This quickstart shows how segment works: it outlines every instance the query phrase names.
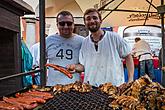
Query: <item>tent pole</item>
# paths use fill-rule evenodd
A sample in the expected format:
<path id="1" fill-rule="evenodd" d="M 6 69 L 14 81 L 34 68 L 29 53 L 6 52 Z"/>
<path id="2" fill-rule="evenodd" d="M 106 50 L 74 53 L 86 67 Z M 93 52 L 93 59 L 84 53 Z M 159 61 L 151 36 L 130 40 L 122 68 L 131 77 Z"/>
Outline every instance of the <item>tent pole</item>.
<path id="1" fill-rule="evenodd" d="M 145 18 L 144 24 L 142 25 L 145 25 L 148 18 L 148 16 L 151 6 L 151 5 L 150 3 L 147 14 Z M 152 2 L 154 0 L 151 0 L 151 4 Z"/>
<path id="2" fill-rule="evenodd" d="M 40 23 L 39 21 L 40 27 L 40 66 L 41 72 L 40 76 L 41 76 L 40 80 L 41 82 L 41 86 L 45 86 L 46 84 L 46 69 L 45 64 L 46 64 L 45 49 L 45 0 L 39 0 L 39 19 Z"/>
<path id="3" fill-rule="evenodd" d="M 118 4 L 113 10 L 115 10 L 126 0 L 124 0 Z M 110 11 L 102 20 L 103 20 L 113 12 L 114 11 Z"/>
<path id="4" fill-rule="evenodd" d="M 161 57 L 162 63 L 162 67 L 165 66 L 165 56 L 164 58 L 165 50 L 165 44 L 164 40 L 165 42 L 164 35 L 164 13 L 162 13 L 160 14 L 161 20 L 161 26 L 162 40 L 162 53 Z M 165 72 L 163 71 L 162 70 L 161 79 L 161 83 L 165 88 Z M 164 0 L 161 0 L 161 5 L 164 5 Z"/>
<path id="5" fill-rule="evenodd" d="M 103 6 L 98 9 L 98 11 L 99 11 L 103 10 L 106 6 L 113 2 L 115 0 L 111 0 L 111 1 L 107 3 Z"/>
<path id="6" fill-rule="evenodd" d="M 156 6 L 153 5 L 152 2 L 148 1 L 149 0 L 146 0 L 148 3 L 156 9 L 157 9 Z"/>

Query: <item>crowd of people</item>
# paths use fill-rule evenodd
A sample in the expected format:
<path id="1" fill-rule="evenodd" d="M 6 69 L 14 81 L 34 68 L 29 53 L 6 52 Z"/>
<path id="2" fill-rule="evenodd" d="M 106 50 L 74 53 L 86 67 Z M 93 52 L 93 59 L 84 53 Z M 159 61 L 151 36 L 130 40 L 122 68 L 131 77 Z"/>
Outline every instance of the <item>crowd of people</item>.
<path id="1" fill-rule="evenodd" d="M 101 15 L 98 10 L 93 8 L 88 8 L 85 12 L 83 17 L 85 26 L 89 30 L 91 34 L 89 34 L 86 38 L 77 34 L 73 33 L 74 27 L 74 18 L 72 14 L 68 11 L 62 11 L 57 14 L 56 24 L 58 29 L 58 33 L 52 35 L 46 36 L 46 54 L 47 62 L 53 64 L 59 65 L 62 67 L 64 67 L 72 73 L 73 77 L 72 80 L 66 76 L 58 71 L 52 68 L 48 68 L 46 86 L 52 86 L 58 84 L 68 84 L 77 81 L 81 80 L 80 75 L 83 71 L 84 75 L 84 82 L 90 84 L 94 86 L 98 86 L 104 83 L 110 82 L 114 85 L 118 86 L 125 82 L 124 77 L 123 59 L 125 59 L 128 72 L 128 82 L 133 81 L 134 73 L 134 66 L 133 57 L 138 57 L 139 61 L 139 72 L 140 76 L 147 74 L 154 80 L 155 78 L 152 58 L 151 51 L 149 44 L 144 40 L 139 38 L 139 37 L 135 39 L 135 44 L 132 50 L 126 40 L 118 35 L 117 33 L 109 31 L 105 31 L 101 29 L 102 19 Z M 39 67 L 39 48 L 39 43 L 35 44 L 38 49 L 37 51 L 32 46 L 31 50 L 33 58 L 33 67 Z M 39 73 L 36 73 L 36 84 L 40 85 L 40 78 L 38 77 Z"/>

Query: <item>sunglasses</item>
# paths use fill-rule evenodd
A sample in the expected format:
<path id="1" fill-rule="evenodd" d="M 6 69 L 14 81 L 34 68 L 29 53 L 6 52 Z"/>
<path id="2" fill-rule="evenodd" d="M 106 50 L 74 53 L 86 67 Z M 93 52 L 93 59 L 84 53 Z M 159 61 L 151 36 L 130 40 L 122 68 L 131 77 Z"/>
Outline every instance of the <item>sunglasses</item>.
<path id="1" fill-rule="evenodd" d="M 59 22 L 60 27 L 61 26 L 65 26 L 66 23 L 68 27 L 69 26 L 70 26 L 74 23 L 72 22 L 68 22 L 70 21 L 66 22 Z"/>

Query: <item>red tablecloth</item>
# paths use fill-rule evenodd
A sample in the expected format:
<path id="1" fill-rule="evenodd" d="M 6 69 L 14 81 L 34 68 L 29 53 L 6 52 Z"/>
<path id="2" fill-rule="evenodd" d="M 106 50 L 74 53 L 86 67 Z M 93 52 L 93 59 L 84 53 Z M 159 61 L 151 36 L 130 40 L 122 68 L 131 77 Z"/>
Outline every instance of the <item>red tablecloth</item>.
<path id="1" fill-rule="evenodd" d="M 159 68 L 159 61 L 158 57 L 154 57 L 153 60 L 154 67 L 155 69 Z M 137 66 L 138 66 L 139 62 L 140 61 L 136 58 L 133 58 L 134 62 L 134 65 Z M 123 63 L 126 64 L 125 60 L 124 59 Z"/>
<path id="2" fill-rule="evenodd" d="M 153 61 L 154 67 L 154 68 L 158 69 L 156 68 L 159 68 L 159 61 L 158 57 L 154 57 Z"/>

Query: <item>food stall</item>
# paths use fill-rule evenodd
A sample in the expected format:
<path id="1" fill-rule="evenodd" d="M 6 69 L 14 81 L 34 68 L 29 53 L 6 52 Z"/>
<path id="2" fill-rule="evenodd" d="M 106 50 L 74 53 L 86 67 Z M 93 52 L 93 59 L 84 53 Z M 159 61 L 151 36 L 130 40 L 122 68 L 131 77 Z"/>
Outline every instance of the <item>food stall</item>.
<path id="1" fill-rule="evenodd" d="M 77 82 L 65 85 L 63 85 L 59 84 L 52 87 L 52 92 L 53 90 L 54 97 L 40 107 L 41 110 L 53 110 L 51 109 L 60 110 L 68 110 L 66 109 L 75 110 L 124 110 L 122 109 L 131 110 L 148 110 L 152 109 L 156 110 L 156 109 L 160 110 L 164 110 L 165 104 L 164 102 L 165 98 L 165 90 L 159 83 L 152 82 L 150 78 L 146 75 L 134 81 L 129 83 L 125 83 L 119 86 L 114 86 L 110 83 L 106 83 L 101 85 L 98 87 L 94 87 L 86 83 Z"/>
<path id="2" fill-rule="evenodd" d="M 164 110 L 165 109 L 165 105 L 164 100 L 165 100 L 164 95 L 165 92 L 163 87 L 158 83 L 154 82 L 152 82 L 148 76 L 144 76 L 130 83 L 125 83 L 121 85 L 118 87 L 113 86 L 111 83 L 107 83 L 99 86 L 98 88 L 96 87 L 91 87 L 90 85 L 77 82 L 73 84 L 63 85 L 55 85 L 53 88 L 54 98 L 51 99 L 41 107 L 41 110 L 49 110 L 56 109 L 54 110 L 63 109 L 84 110 L 91 110 L 89 109 L 96 110 L 117 110 L 124 109 L 131 110 L 138 109 L 136 110 L 156 109 L 160 109 Z M 105 8 L 106 5 L 101 8 Z M 113 0 L 112 1 L 109 2 L 113 2 Z"/>
<path id="3" fill-rule="evenodd" d="M 21 91 L 11 94 L 14 96 L 7 96 L 3 98 L 3 101 L 0 101 L 0 109 L 5 106 L 10 107 L 10 109 L 17 109 L 15 110 L 24 109 L 34 109 L 39 105 L 39 107 L 35 109 L 43 110 L 91 110 L 89 109 L 96 110 L 118 110 L 123 109 L 132 110 L 136 109 L 137 110 L 156 109 L 160 109 L 164 110 L 165 108 L 165 89 L 158 83 L 152 82 L 148 76 L 145 76 L 138 79 L 134 81 L 129 83 L 125 83 L 117 87 L 112 85 L 111 83 L 107 83 L 99 86 L 100 87 L 94 87 L 90 85 L 85 83 L 77 82 L 71 84 L 65 85 L 56 85 L 47 89 L 48 88 L 43 86 L 45 86 L 45 74 L 42 74 L 41 80 L 42 84 L 42 87 L 33 86 L 33 90 L 31 89 L 26 91 Z M 44 57 L 44 50 L 45 46 L 44 41 L 45 24 L 43 19 L 44 15 L 40 18 L 41 22 L 41 32 L 41 65 L 42 73 L 44 73 L 45 64 Z M 42 10 L 40 14 L 40 15 L 44 14 L 44 7 L 42 3 L 45 2 L 44 0 L 43 1 L 40 5 Z M 5 78 L 0 78 L 4 81 Z M 23 73 L 19 75 L 26 75 Z M 10 77 L 6 78 L 7 80 Z M 13 90 L 15 89 L 14 87 Z"/>
<path id="4" fill-rule="evenodd" d="M 24 2 L 20 0 L 1 0 L 0 3 L 0 17 L 1 15 L 0 24 L 0 39 L 1 37 L 0 44 L 0 87 L 0 96 L 3 96 L 11 93 L 17 90 L 22 89 L 22 78 L 20 77 L 15 77 L 7 79 L 4 78 L 6 77 L 16 75 L 21 72 L 21 45 L 20 26 L 20 16 L 22 16 L 25 14 L 34 14 L 33 10 L 32 9 L 29 5 Z"/>

